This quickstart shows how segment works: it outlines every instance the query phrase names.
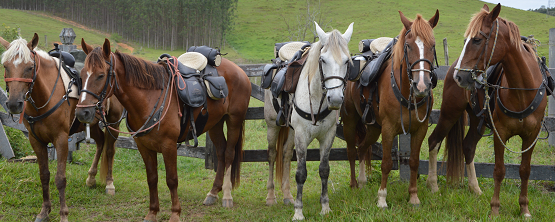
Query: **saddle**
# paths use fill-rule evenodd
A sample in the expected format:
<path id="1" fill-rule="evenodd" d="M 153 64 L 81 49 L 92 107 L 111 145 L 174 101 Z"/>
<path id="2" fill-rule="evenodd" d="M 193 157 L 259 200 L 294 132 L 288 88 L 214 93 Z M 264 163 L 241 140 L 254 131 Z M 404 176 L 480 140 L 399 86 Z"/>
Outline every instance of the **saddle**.
<path id="1" fill-rule="evenodd" d="M 377 39 L 367 39 L 359 41 L 359 51 L 363 54 L 357 55 L 352 57 L 353 63 L 350 68 L 349 78 L 348 79 L 352 81 L 357 81 L 358 79 L 359 84 L 366 87 L 372 82 L 376 80 L 380 72 L 385 61 L 387 61 L 391 56 L 392 49 L 396 42 L 396 39 L 386 37 L 382 37 Z"/>
<path id="2" fill-rule="evenodd" d="M 62 64 L 60 67 L 67 73 L 70 78 L 70 82 L 68 85 L 67 89 L 71 89 L 73 85 L 77 86 L 77 95 L 80 95 L 80 92 L 82 88 L 82 82 L 80 76 L 80 70 L 75 69 L 75 65 L 76 61 L 73 55 L 67 52 L 63 51 L 60 50 L 57 43 L 54 43 L 54 49 L 51 50 L 47 53 L 52 57 L 60 59 L 60 60 Z M 84 58 L 83 61 L 79 61 L 84 64 Z M 68 90 L 68 95 L 70 91 L 72 90 Z"/>

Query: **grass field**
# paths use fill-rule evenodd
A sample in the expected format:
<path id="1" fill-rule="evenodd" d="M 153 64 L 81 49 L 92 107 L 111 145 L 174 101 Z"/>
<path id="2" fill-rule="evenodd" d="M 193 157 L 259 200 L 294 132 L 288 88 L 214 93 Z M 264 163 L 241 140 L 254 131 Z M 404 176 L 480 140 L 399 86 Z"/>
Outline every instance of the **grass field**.
<path id="1" fill-rule="evenodd" d="M 369 176 L 367 186 L 359 190 L 350 190 L 349 185 L 349 171 L 347 162 L 331 162 L 329 193 L 332 214 L 320 217 L 318 162 L 308 162 L 308 177 L 304 191 L 304 213 L 307 221 L 487 221 L 490 210 L 489 203 L 493 194 L 493 179 L 478 178 L 484 195 L 476 196 L 469 192 L 465 181 L 462 185 L 447 185 L 444 177 L 439 177 L 440 192 L 432 195 L 425 185 L 426 175 L 421 175 L 418 181 L 420 208 L 415 208 L 408 204 L 408 183 L 400 181 L 397 170 L 391 172 L 388 187 L 388 210 L 381 210 L 376 207 L 378 187 L 381 175 L 379 160 L 372 163 L 374 170 Z M 470 16 L 482 7 L 483 2 L 470 0 L 446 1 L 432 0 L 425 3 L 409 1 L 395 2 L 383 1 L 322 1 L 323 21 L 332 21 L 322 26 L 326 32 L 335 27 L 343 33 L 350 22 L 355 22 L 354 34 L 349 45 L 352 53 L 356 52 L 359 39 L 397 35 L 401 27 L 397 10 L 401 10 L 408 18 L 414 18 L 416 13 L 422 13 L 425 18 L 432 16 L 436 8 L 440 10 L 440 22 L 435 31 L 438 55 L 442 64 L 443 50 L 440 39 L 447 38 L 449 42 L 449 54 L 452 61 L 460 52 L 463 33 Z M 146 215 L 148 207 L 148 190 L 143 161 L 136 150 L 117 149 L 114 172 L 116 196 L 112 197 L 104 194 L 104 186 L 100 185 L 92 189 L 85 187 L 86 175 L 94 154 L 94 146 L 84 145 L 81 150 L 74 153 L 74 161 L 78 164 L 69 164 L 67 172 L 67 197 L 71 221 L 139 221 Z M 181 219 L 185 221 L 289 221 L 293 214 L 293 206 L 284 206 L 281 202 L 282 195 L 278 189 L 278 204 L 271 207 L 265 206 L 268 163 L 243 163 L 242 186 L 233 191 L 235 208 L 229 209 L 221 208 L 221 199 L 216 206 L 202 206 L 202 201 L 211 187 L 215 173 L 210 170 L 204 170 L 204 160 L 178 157 L 179 187 L 178 191 L 182 208 Z M 283 18 L 291 20 L 299 13 L 304 12 L 305 4 L 298 1 L 239 0 L 235 30 L 227 37 L 228 45 L 221 51 L 229 54 L 225 57 L 238 63 L 267 63 L 272 57 L 272 47 L 275 42 L 289 41 Z M 37 165 L 30 163 L 10 163 L 0 158 L 0 221 L 31 221 L 40 210 L 42 199 Z M 40 48 L 49 49 L 63 27 L 73 27 L 77 34 L 76 44 L 80 45 L 80 38 L 84 36 L 88 43 L 99 46 L 109 34 L 64 23 L 45 15 L 23 11 L 0 9 L 0 21 L 12 27 L 19 26 L 23 37 L 30 38 L 35 31 L 41 36 Z M 522 35 L 533 34 L 544 43 L 539 49 L 541 55 L 547 56 L 547 38 L 549 25 L 555 24 L 555 17 L 546 19 L 545 15 L 508 8 L 503 8 L 500 16 L 515 22 L 520 28 Z M 554 182 L 532 181 L 529 189 L 530 209 L 535 221 L 553 221 L 555 217 L 555 186 Z M 501 192 L 501 215 L 492 221 L 520 221 L 518 204 L 519 180 L 505 180 Z M 263 120 L 247 121 L 247 132 L 245 149 L 266 149 L 266 125 Z M 158 219 L 164 221 L 169 220 L 170 204 L 169 194 L 165 181 L 165 171 L 162 158 L 159 154 L 159 190 L 161 209 Z M 536 145 L 531 164 L 555 165 L 555 149 L 542 140 Z M 476 162 L 493 162 L 493 136 L 481 139 L 478 146 Z M 9 128 L 13 145 L 17 146 L 22 155 L 32 155 L 32 151 L 23 135 Z M 152 60 L 168 51 L 148 49 L 132 43 L 125 43 L 134 48 L 135 55 Z M 50 221 L 59 221 L 59 202 L 52 175 L 50 186 L 53 205 Z M 436 101 L 433 108 L 440 108 L 442 81 L 434 91 Z M 505 152 L 505 163 L 520 163 L 520 156 Z M 513 137 L 508 144 L 514 149 L 518 148 L 521 139 Z M 428 159 L 426 140 L 422 146 L 421 159 Z M 296 194 L 294 171 L 291 172 L 292 194 Z M 346 147 L 344 141 L 337 138 L 333 147 Z M 51 175 L 55 174 L 56 162 L 50 162 Z M 251 106 L 262 106 L 261 102 L 251 100 Z M 118 46 L 112 41 L 114 47 L 129 53 L 128 49 Z M 44 35 L 48 36 L 48 46 L 44 47 Z M 184 51 L 173 51 L 171 55 L 179 55 Z M 312 142 L 311 148 L 317 148 L 317 142 Z M 435 126 L 433 124 L 427 133 L 430 134 Z M 0 81 L 0 86 L 4 89 L 4 81 Z"/>

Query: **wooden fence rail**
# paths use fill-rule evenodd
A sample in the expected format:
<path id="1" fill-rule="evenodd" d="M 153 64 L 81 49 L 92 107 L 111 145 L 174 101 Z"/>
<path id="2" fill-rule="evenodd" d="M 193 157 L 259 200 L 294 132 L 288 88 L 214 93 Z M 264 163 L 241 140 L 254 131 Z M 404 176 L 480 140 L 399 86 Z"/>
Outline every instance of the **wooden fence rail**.
<path id="1" fill-rule="evenodd" d="M 402 179 L 408 179 L 410 173 L 408 165 L 408 161 L 410 150 L 410 143 L 401 134 L 394 145 L 392 152 L 394 163 L 394 170 L 400 169 L 400 174 Z M 183 156 L 205 159 L 205 167 L 208 169 L 216 169 L 217 162 L 214 152 L 214 147 L 207 134 L 206 147 L 191 148 L 177 144 L 178 155 Z M 555 166 L 533 165 L 530 180 L 542 180 L 555 181 Z M 245 150 L 244 155 L 244 162 L 267 162 L 268 155 L 266 149 L 261 150 Z M 13 116 L 13 121 L 11 116 L 5 113 L 0 112 L 0 120 L 2 124 L 22 131 L 27 135 L 27 131 L 22 124 L 17 124 L 18 116 Z M 251 79 L 262 76 L 262 72 L 264 64 L 255 64 L 251 65 L 239 65 Z M 493 174 L 493 163 L 476 163 L 476 171 L 478 176 L 491 178 Z M 247 120 L 259 120 L 264 118 L 264 112 L 263 107 L 250 107 L 247 113 Z M 342 161 L 347 160 L 346 148 L 333 148 L 330 154 L 330 161 Z M 129 137 L 120 136 L 116 143 L 116 147 L 132 149 L 137 149 L 134 140 Z M 84 133 L 73 134 L 70 140 L 69 148 L 71 152 L 79 149 L 79 144 L 84 141 Z M 518 165 L 512 164 L 506 164 L 506 178 L 519 179 Z M 11 147 L 7 144 L 3 143 L 2 137 L 3 129 L 0 129 L 0 153 L 9 159 L 13 156 L 13 150 L 10 156 Z M 264 91 L 256 83 L 251 83 L 252 87 L 252 91 L 251 96 L 261 101 L 264 101 Z M 381 144 L 377 143 L 372 146 L 373 160 L 381 160 L 382 155 Z M 309 149 L 307 155 L 307 161 L 319 161 L 319 151 L 316 149 Z M 555 132 L 555 117 L 545 117 L 547 130 L 551 132 Z M 428 174 L 428 161 L 422 159 L 420 162 L 419 174 Z M 439 79 L 443 80 L 449 67 L 447 66 L 440 66 L 437 72 Z M 433 110 L 430 119 L 430 124 L 436 124 L 439 118 L 439 110 Z M 0 89 L 0 104 L 4 106 L 7 99 L 6 93 Z M 343 134 L 342 126 L 338 126 L 337 136 L 343 140 Z M 445 171 L 438 167 L 439 170 L 438 175 L 445 175 Z M 551 73 L 555 73 L 555 69 L 550 68 Z M 296 160 L 296 155 L 293 155 L 293 160 Z"/>

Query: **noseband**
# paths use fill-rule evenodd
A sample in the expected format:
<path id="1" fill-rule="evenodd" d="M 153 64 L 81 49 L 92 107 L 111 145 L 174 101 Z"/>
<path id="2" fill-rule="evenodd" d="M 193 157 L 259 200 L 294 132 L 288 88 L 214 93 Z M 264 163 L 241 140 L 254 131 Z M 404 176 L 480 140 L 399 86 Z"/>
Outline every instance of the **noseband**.
<path id="1" fill-rule="evenodd" d="M 322 65 L 323 61 L 320 57 L 319 62 L 319 71 L 321 78 L 321 82 L 322 88 L 324 91 L 324 95 L 326 95 L 328 90 L 329 90 L 341 87 L 345 88 L 347 75 L 344 76 L 346 77 L 333 76 L 329 76 L 325 77 L 323 72 Z M 326 87 L 325 84 L 326 80 L 327 81 L 332 79 L 337 79 L 342 81 L 343 82 L 339 85 L 331 87 Z M 349 73 L 349 70 L 350 66 L 347 66 L 347 72 L 345 73 Z"/>
<path id="2" fill-rule="evenodd" d="M 478 63 L 479 65 L 481 59 L 488 47 L 489 41 L 493 32 L 493 28 L 489 31 L 491 32 L 487 35 L 483 32 L 480 30 L 480 34 L 484 36 L 486 38 L 486 42 L 481 52 L 475 65 L 472 69 L 467 69 L 455 68 L 456 70 L 461 71 L 466 71 L 471 73 L 471 76 L 473 80 L 482 85 L 485 85 L 487 81 L 486 71 L 490 66 L 491 61 L 496 47 L 497 39 L 499 31 L 499 23 L 497 18 L 494 22 L 496 23 L 496 33 L 492 50 L 489 60 L 486 64 L 486 58 L 484 55 L 484 67 L 486 68 L 482 69 L 484 70 L 478 69 Z M 484 77 L 481 81 L 478 77 L 479 74 L 480 74 L 484 75 Z M 492 26 L 493 27 L 493 23 Z"/>
<path id="3" fill-rule="evenodd" d="M 404 57 L 403 55 L 407 68 L 407 75 L 409 79 L 410 84 L 411 92 L 413 91 L 414 83 L 412 72 L 417 72 L 421 71 L 428 72 L 430 75 L 432 83 L 434 80 L 434 78 L 437 82 L 437 73 L 436 75 L 435 70 L 438 66 L 439 67 L 436 54 L 435 45 L 432 49 L 434 54 L 434 60 L 436 64 L 434 68 L 433 62 L 425 58 L 419 59 L 414 62 L 411 64 L 408 59 L 408 51 L 407 53 L 408 44 L 405 42 L 403 50 L 404 52 Z M 431 68 L 431 70 L 425 69 L 414 69 L 414 65 L 415 66 L 420 62 L 424 62 L 428 63 Z M 405 37 L 411 32 L 411 28 L 405 33 Z M 435 88 L 435 85 L 432 86 Z M 401 69 L 402 71 L 402 67 L 401 65 Z"/>

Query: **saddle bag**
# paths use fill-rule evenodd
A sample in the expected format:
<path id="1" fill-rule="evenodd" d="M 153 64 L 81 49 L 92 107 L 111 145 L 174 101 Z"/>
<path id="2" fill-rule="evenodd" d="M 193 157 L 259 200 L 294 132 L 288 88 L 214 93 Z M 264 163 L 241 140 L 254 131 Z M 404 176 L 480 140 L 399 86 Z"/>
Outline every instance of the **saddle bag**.
<path id="1" fill-rule="evenodd" d="M 228 96 L 228 88 L 224 77 L 222 76 L 205 76 L 204 81 L 206 85 L 207 91 L 208 96 L 212 99 L 215 100 L 219 100 Z"/>
<path id="2" fill-rule="evenodd" d="M 370 46 L 371 42 L 375 39 L 364 39 L 360 41 L 358 46 L 359 50 L 360 53 L 364 53 L 365 52 L 370 51 Z"/>
<path id="3" fill-rule="evenodd" d="M 266 64 L 264 68 L 261 86 L 261 88 L 266 89 L 268 89 L 271 85 L 273 77 L 277 71 L 278 65 L 274 63 L 270 64 Z"/>
<path id="4" fill-rule="evenodd" d="M 206 46 L 192 46 L 186 51 L 189 52 L 197 52 L 202 54 L 207 58 L 209 66 L 210 65 L 218 67 L 221 63 L 221 53 L 216 49 Z"/>

